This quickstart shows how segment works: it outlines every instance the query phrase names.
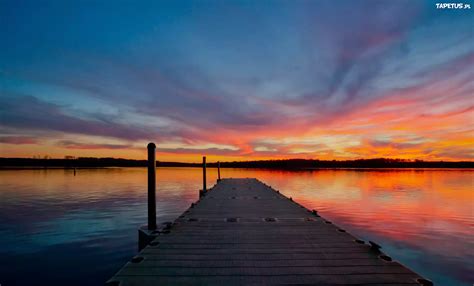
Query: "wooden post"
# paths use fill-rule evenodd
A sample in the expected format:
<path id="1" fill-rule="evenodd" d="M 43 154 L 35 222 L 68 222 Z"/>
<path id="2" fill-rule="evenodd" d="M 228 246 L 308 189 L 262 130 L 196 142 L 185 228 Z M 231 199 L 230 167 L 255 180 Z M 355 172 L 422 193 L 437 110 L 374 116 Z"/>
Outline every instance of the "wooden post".
<path id="1" fill-rule="evenodd" d="M 220 162 L 219 160 L 217 164 L 218 170 L 218 181 L 217 179 L 218 183 L 221 179 L 220 172 Z"/>
<path id="2" fill-rule="evenodd" d="M 206 158 L 207 157 L 203 156 L 203 187 L 202 191 L 204 195 L 205 194 L 207 190 L 206 187 Z"/>
<path id="3" fill-rule="evenodd" d="M 147 147 L 148 151 L 148 230 L 154 230 L 157 228 L 156 221 L 156 162 L 155 153 L 156 145 L 153 143 L 149 143 Z"/>

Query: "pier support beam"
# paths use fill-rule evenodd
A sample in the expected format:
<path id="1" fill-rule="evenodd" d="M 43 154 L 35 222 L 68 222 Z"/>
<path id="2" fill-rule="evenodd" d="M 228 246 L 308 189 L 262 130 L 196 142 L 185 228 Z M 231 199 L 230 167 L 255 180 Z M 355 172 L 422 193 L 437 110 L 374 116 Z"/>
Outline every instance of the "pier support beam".
<path id="1" fill-rule="evenodd" d="M 220 161 L 217 162 L 218 173 L 218 177 L 217 181 L 218 183 L 221 179 L 220 172 Z"/>
<path id="2" fill-rule="evenodd" d="M 149 143 L 147 147 L 148 151 L 148 230 L 154 230 L 157 228 L 156 219 L 156 159 L 155 155 L 156 145 L 153 143 Z"/>

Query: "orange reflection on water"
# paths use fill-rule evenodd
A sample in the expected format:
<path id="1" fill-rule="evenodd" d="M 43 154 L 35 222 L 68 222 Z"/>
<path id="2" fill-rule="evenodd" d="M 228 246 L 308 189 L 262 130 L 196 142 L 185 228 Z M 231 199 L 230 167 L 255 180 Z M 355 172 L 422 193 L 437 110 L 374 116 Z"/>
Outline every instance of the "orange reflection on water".
<path id="1" fill-rule="evenodd" d="M 354 234 L 367 239 L 385 239 L 396 245 L 402 245 L 421 252 L 426 251 L 434 255 L 467 259 L 466 256 L 474 257 L 471 250 L 474 243 L 472 228 L 473 222 L 474 199 L 472 170 L 390 170 L 321 170 L 309 172 L 259 171 L 244 171 L 246 175 L 258 177 L 309 208 L 318 210 L 322 216 L 349 230 Z"/>
<path id="2" fill-rule="evenodd" d="M 474 256 L 471 250 L 474 246 L 473 224 L 474 200 L 472 170 L 341 170 L 287 171 L 240 169 L 221 169 L 222 177 L 254 177 L 269 184 L 308 208 L 318 210 L 321 215 L 360 238 L 377 241 L 389 255 L 409 266 L 419 273 L 436 281 L 438 285 L 459 285 L 459 281 L 468 282 L 473 280 Z M 110 230 L 109 235 L 116 233 L 118 228 L 135 239 L 136 227 L 146 222 L 147 173 L 145 168 L 111 168 L 107 169 L 78 169 L 75 176 L 73 170 L 42 170 L 0 171 L 0 210 L 3 214 L 0 220 L 13 228 L 19 225 L 31 232 L 23 235 L 13 232 L 11 236 L 3 239 L 8 243 L 15 243 L 20 237 L 40 236 L 36 241 L 47 242 L 95 235 L 104 236 L 104 230 Z M 202 188 L 202 170 L 198 168 L 157 168 L 157 214 L 159 222 L 174 219 L 198 198 L 198 190 Z M 217 173 L 215 168 L 207 168 L 207 186 L 211 187 L 216 181 Z M 25 248 L 29 245 L 19 241 L 18 245 Z M 49 235 L 46 240 L 42 239 L 43 232 Z"/>

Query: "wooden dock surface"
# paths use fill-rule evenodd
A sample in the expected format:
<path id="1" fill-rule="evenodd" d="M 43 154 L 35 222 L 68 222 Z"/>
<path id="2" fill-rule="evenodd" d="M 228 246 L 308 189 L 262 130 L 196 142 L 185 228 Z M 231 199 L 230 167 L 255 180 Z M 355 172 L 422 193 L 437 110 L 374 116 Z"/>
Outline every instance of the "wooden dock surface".
<path id="1" fill-rule="evenodd" d="M 276 191 L 256 179 L 223 179 L 218 183 L 203 197 L 186 211 L 171 225 L 163 230 L 158 237 L 129 262 L 113 277 L 108 281 L 106 285 L 177 285 L 181 284 L 214 285 L 260 285 L 285 284 L 341 285 L 429 285 L 417 274 L 386 256 L 367 243 L 361 241 Z"/>

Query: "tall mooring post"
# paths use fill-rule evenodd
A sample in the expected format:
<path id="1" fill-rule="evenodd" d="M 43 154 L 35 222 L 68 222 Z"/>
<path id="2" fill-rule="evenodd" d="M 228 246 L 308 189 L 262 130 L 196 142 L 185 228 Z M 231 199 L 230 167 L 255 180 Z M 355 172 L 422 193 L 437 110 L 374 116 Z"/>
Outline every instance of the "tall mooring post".
<path id="1" fill-rule="evenodd" d="M 156 145 L 154 143 L 150 143 L 147 145 L 148 157 L 147 167 L 148 175 L 148 221 L 147 225 L 141 226 L 138 230 L 138 250 L 140 251 L 150 243 L 158 236 L 159 232 L 157 229 L 156 214 L 156 157 L 155 153 L 156 149 Z"/>
<path id="2" fill-rule="evenodd" d="M 220 171 L 220 161 L 217 162 L 218 173 L 218 177 L 217 181 L 219 182 L 221 180 Z"/>
<path id="3" fill-rule="evenodd" d="M 206 158 L 207 157 L 203 156 L 202 166 L 203 170 L 203 188 L 200 193 L 200 196 L 203 196 L 206 192 L 207 191 L 206 184 Z"/>
<path id="4" fill-rule="evenodd" d="M 148 230 L 154 230 L 157 228 L 156 219 L 156 158 L 155 154 L 156 146 L 154 143 L 149 143 L 147 147 L 148 151 Z"/>

